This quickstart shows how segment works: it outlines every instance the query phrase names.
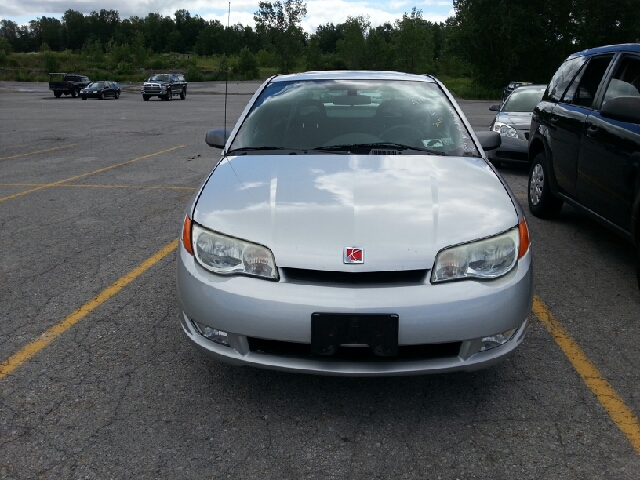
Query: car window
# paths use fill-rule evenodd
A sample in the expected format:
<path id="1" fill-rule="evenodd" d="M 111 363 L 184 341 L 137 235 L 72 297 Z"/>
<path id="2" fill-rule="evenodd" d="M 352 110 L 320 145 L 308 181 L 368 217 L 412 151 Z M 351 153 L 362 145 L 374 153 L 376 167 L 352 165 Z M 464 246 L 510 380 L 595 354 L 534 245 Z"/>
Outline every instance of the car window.
<path id="1" fill-rule="evenodd" d="M 541 99 L 544 92 L 543 88 L 538 89 L 531 89 L 515 90 L 507 99 L 501 111 L 510 112 L 532 112 L 536 105 Z"/>
<path id="2" fill-rule="evenodd" d="M 170 75 L 166 74 L 157 74 L 150 77 L 149 81 L 158 81 L 169 82 L 170 80 Z"/>
<path id="3" fill-rule="evenodd" d="M 585 107 L 592 107 L 598 88 L 607 69 L 614 55 L 610 54 L 593 57 L 590 59 L 580 78 L 577 78 L 568 90 L 563 100 L 564 102 Z"/>
<path id="4" fill-rule="evenodd" d="M 297 81 L 272 83 L 259 96 L 230 146 L 230 150 L 241 148 L 265 148 L 269 147 L 307 150 L 340 145 L 354 145 L 384 143 L 394 143 L 416 148 L 432 150 L 444 155 L 469 156 L 480 156 L 461 119 L 445 95 L 435 83 L 389 80 L 327 81 Z"/>
<path id="5" fill-rule="evenodd" d="M 560 101 L 568 86 L 582 66 L 583 66 L 586 60 L 583 56 L 576 57 L 567 59 L 559 68 L 552 78 L 545 93 L 544 98 L 555 101 Z"/>
<path id="6" fill-rule="evenodd" d="M 640 96 L 640 58 L 632 55 L 625 55 L 618 64 L 606 90 L 604 96 L 604 102 L 622 96 Z"/>

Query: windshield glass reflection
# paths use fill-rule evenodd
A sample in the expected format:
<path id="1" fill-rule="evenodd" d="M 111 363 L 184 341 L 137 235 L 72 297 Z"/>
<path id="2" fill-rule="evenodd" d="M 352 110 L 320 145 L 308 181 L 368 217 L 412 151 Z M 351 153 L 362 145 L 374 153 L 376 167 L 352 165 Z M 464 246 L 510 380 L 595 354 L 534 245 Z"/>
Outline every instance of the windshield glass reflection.
<path id="1" fill-rule="evenodd" d="M 378 80 L 359 80 L 335 81 L 303 81 L 277 82 L 269 85 L 256 101 L 230 147 L 230 152 L 241 149 L 259 149 L 330 150 L 345 146 L 367 146 L 371 148 L 395 148 L 404 147 L 435 154 L 459 156 L 480 156 L 460 118 L 446 96 L 435 83 L 425 82 Z"/>

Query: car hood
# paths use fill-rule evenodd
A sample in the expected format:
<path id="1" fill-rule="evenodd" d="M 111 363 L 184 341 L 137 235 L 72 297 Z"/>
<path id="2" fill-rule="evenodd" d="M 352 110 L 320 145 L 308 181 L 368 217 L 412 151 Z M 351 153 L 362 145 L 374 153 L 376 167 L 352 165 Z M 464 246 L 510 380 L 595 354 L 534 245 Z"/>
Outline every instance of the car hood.
<path id="1" fill-rule="evenodd" d="M 222 160 L 204 186 L 196 204 L 193 219 L 202 226 L 225 234 L 265 245 L 273 251 L 278 266 L 331 271 L 387 271 L 431 268 L 438 251 L 445 247 L 493 235 L 517 225 L 518 215 L 511 198 L 495 172 L 480 158 L 429 156 L 287 155 L 234 156 Z M 344 247 L 364 248 L 364 263 L 357 265 L 343 263 Z"/>
<path id="2" fill-rule="evenodd" d="M 498 121 L 512 126 L 518 130 L 528 130 L 531 123 L 532 112 L 501 112 L 496 116 L 496 121 Z"/>

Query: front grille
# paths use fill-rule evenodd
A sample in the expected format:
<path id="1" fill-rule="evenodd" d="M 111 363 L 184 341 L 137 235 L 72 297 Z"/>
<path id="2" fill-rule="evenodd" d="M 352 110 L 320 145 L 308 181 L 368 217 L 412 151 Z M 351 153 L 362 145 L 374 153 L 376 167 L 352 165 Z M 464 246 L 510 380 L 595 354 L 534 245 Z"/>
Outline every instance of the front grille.
<path id="1" fill-rule="evenodd" d="M 427 274 L 428 270 L 424 269 L 420 270 L 392 271 L 356 272 L 326 271 L 292 268 L 282 268 L 283 275 L 287 281 L 303 283 L 352 284 L 396 284 L 400 283 L 407 284 L 418 284 L 423 283 Z"/>
<path id="2" fill-rule="evenodd" d="M 308 357 L 330 361 L 339 361 L 390 362 L 406 360 L 449 358 L 458 356 L 462 342 L 455 342 L 435 344 L 426 344 L 398 346 L 398 355 L 394 357 L 380 357 L 375 355 L 370 347 L 339 347 L 335 354 L 330 356 L 316 356 L 311 354 L 311 345 L 298 343 L 261 339 L 247 336 L 251 351 L 273 355 L 302 358 Z"/>

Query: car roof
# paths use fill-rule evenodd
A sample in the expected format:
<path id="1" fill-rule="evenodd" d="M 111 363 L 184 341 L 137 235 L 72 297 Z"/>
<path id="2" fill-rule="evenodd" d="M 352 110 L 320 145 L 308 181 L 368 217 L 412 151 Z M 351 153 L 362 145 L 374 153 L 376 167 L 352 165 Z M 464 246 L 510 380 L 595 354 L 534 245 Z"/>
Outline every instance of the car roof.
<path id="1" fill-rule="evenodd" d="M 596 54 L 605 53 L 613 53 L 625 51 L 630 52 L 635 52 L 640 53 L 640 43 L 629 43 L 625 44 L 611 45 L 604 46 L 588 49 L 572 54 L 570 58 L 581 56 L 588 56 Z"/>
<path id="2" fill-rule="evenodd" d="M 434 78 L 428 75 L 418 75 L 392 71 L 310 71 L 306 72 L 286 75 L 279 75 L 272 79 L 272 82 L 296 81 L 307 80 L 393 80 L 416 81 L 431 83 L 435 82 Z"/>
<path id="3" fill-rule="evenodd" d="M 517 91 L 534 90 L 542 89 L 546 89 L 547 85 L 545 84 L 533 84 L 531 85 L 526 85 L 520 86 L 514 89 L 513 92 Z"/>

